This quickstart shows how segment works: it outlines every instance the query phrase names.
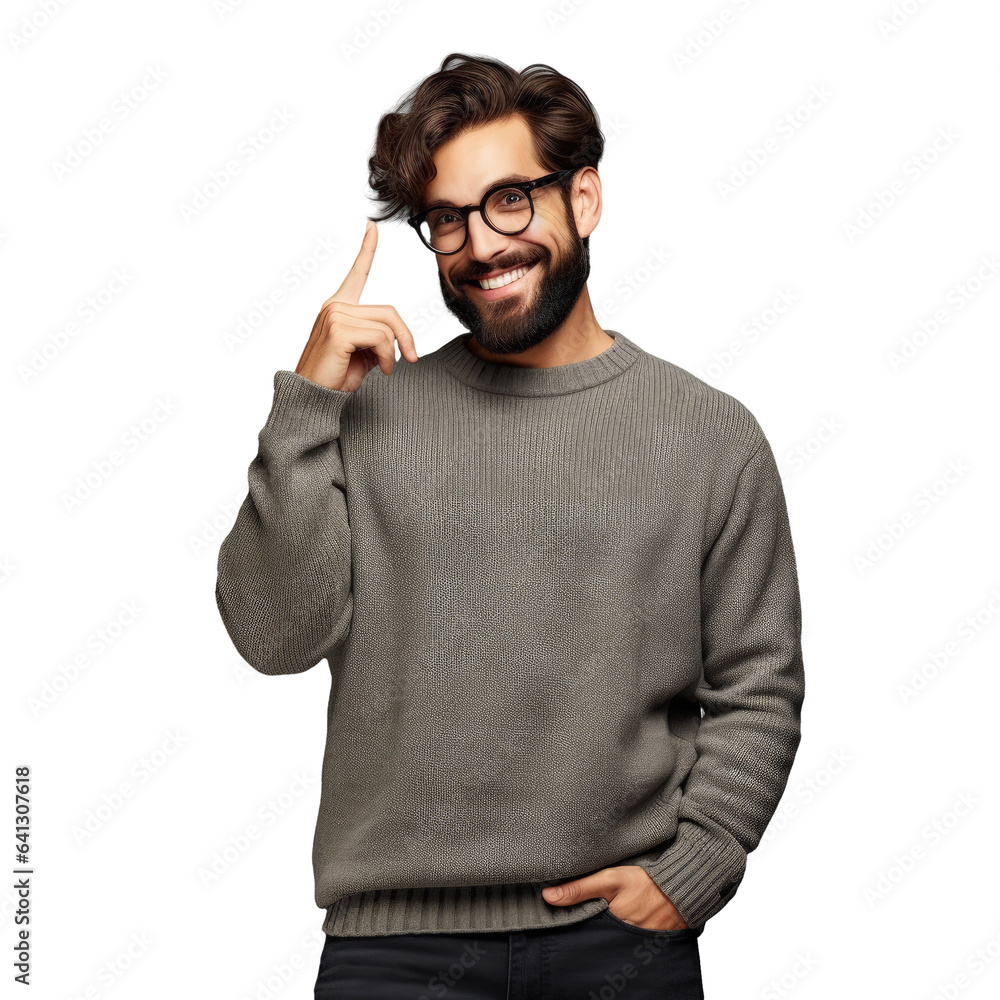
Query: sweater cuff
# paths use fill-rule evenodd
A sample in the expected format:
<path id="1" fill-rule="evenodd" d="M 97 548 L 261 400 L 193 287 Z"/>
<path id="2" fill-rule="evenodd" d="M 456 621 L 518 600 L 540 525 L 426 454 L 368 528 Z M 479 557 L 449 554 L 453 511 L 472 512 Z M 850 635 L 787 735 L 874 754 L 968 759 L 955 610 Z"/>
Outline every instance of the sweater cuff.
<path id="1" fill-rule="evenodd" d="M 702 927 L 708 919 L 720 911 L 734 895 L 744 875 L 747 857 L 746 853 L 733 838 L 716 837 L 690 822 L 681 821 L 677 835 L 671 844 L 657 859 L 639 863 L 667 896 L 690 927 Z"/>
<path id="2" fill-rule="evenodd" d="M 355 396 L 355 392 L 331 389 L 290 370 L 279 370 L 274 374 L 272 406 L 265 427 L 281 435 L 292 434 L 296 437 L 312 443 L 339 437 L 341 415 L 346 404 Z"/>

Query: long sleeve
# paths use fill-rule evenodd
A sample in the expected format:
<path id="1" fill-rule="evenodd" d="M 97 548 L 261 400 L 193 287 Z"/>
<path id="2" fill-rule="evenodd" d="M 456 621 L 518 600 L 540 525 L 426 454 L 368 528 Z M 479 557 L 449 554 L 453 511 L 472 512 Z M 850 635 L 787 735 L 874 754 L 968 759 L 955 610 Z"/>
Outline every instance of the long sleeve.
<path id="1" fill-rule="evenodd" d="M 353 612 L 351 585 L 351 545 L 339 435 L 342 411 L 354 393 L 326 388 L 294 372 L 282 369 L 275 374 L 272 408 L 259 436 L 259 450 L 248 471 L 249 491 L 219 552 L 215 600 L 228 633 L 240 655 L 257 670 L 266 674 L 299 673 L 315 665 L 347 637 Z"/>
<path id="2" fill-rule="evenodd" d="M 758 845 L 784 791 L 800 739 L 800 719 L 805 687 L 801 647 L 801 615 L 796 566 L 783 490 L 771 448 L 764 437 L 742 467 L 729 513 L 702 566 L 701 589 L 703 678 L 696 692 L 704 713 L 695 738 L 697 758 L 683 788 L 679 806 L 677 834 L 663 854 L 643 866 L 691 926 L 699 926 L 724 907 L 734 895 L 744 875 L 747 857 Z"/>

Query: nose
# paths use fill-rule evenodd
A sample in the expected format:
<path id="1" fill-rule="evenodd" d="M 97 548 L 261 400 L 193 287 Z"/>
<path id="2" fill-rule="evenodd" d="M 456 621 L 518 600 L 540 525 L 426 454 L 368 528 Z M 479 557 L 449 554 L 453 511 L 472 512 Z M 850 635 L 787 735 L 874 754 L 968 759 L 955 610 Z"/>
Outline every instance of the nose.
<path id="1" fill-rule="evenodd" d="M 512 237 L 496 232 L 485 222 L 480 212 L 469 212 L 466 223 L 468 229 L 466 246 L 473 258 L 484 263 L 489 261 L 509 246 Z"/>

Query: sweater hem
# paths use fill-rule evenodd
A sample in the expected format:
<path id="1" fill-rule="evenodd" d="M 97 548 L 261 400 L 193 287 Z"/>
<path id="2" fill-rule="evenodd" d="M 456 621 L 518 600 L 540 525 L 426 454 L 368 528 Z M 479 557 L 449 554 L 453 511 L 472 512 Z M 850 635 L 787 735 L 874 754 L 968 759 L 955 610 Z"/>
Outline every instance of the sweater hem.
<path id="1" fill-rule="evenodd" d="M 609 905 L 602 897 L 566 906 L 548 904 L 541 895 L 544 883 L 532 885 L 505 885 L 436 889 L 414 889 L 366 892 L 343 897 L 327 908 L 322 930 L 328 935 L 345 937 L 445 933 L 470 933 L 483 934 L 551 928 L 578 922 L 596 915 Z"/>
<path id="2" fill-rule="evenodd" d="M 344 937 L 442 933 L 472 933 L 481 934 L 553 928 L 578 922 L 593 917 L 608 907 L 608 901 L 601 897 L 562 906 L 548 903 L 541 894 L 543 888 L 582 877 L 578 876 L 531 883 L 372 890 L 343 896 L 327 907 L 322 929 L 327 935 Z M 660 845 L 605 867 L 634 864 L 645 867 L 660 856 L 662 849 Z"/>

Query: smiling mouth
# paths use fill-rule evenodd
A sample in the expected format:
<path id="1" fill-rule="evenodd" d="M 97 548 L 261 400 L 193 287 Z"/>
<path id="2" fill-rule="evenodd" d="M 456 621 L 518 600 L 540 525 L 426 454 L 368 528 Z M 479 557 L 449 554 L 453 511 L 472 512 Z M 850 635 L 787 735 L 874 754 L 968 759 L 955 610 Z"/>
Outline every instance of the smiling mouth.
<path id="1" fill-rule="evenodd" d="M 521 278 L 531 270 L 537 262 L 533 262 L 510 270 L 498 276 L 484 279 L 469 279 L 466 283 L 483 290 L 500 288 Z"/>

